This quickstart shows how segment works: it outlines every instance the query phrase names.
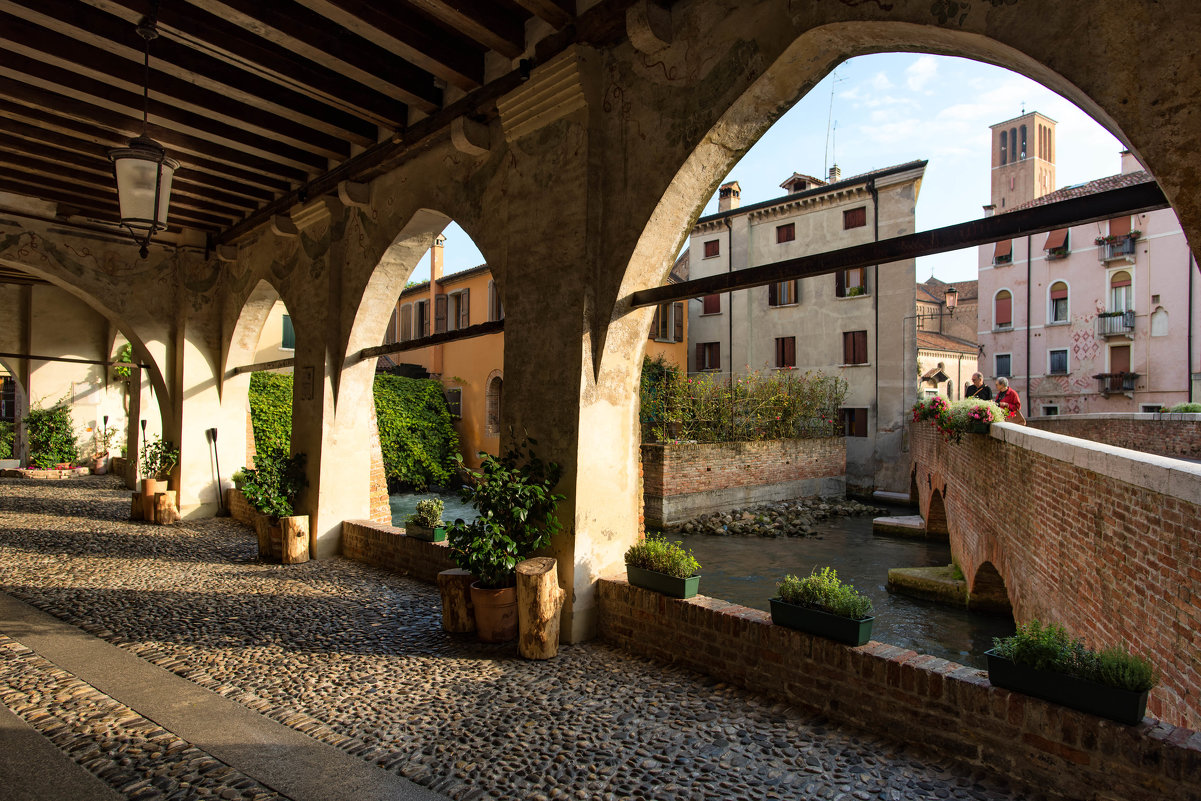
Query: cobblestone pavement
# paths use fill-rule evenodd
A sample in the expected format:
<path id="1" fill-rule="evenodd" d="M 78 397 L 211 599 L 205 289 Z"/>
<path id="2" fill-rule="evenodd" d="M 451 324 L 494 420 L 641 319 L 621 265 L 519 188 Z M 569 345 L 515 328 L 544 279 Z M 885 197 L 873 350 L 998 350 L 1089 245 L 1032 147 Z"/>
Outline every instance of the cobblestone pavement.
<path id="1" fill-rule="evenodd" d="M 436 588 L 340 558 L 291 567 L 257 563 L 253 532 L 229 520 L 203 520 L 168 528 L 127 521 L 129 495 L 110 476 L 68 481 L 0 480 L 0 589 L 141 657 L 301 731 L 457 799 L 878 799 L 892 801 L 930 798 L 993 801 L 1014 797 L 994 783 L 923 760 L 898 744 L 840 729 L 722 683 L 625 654 L 599 643 L 564 646 L 555 660 L 534 663 L 517 657 L 515 644 L 486 645 L 442 633 Z M 0 699 L 14 711 L 28 706 L 59 717 L 61 726 L 103 739 L 123 727 L 140 726 L 136 714 L 109 699 L 85 719 L 64 714 L 78 688 L 14 643 L 0 641 Z M 199 756 L 177 737 L 152 751 L 141 745 L 131 769 L 150 757 L 179 785 L 169 797 L 192 797 L 181 784 L 195 780 Z M 99 754 L 59 745 L 85 767 Z M 264 792 L 226 776 L 240 794 Z M 63 692 L 46 692 L 44 682 L 66 682 Z M 114 785 L 140 799 L 137 786 Z"/>

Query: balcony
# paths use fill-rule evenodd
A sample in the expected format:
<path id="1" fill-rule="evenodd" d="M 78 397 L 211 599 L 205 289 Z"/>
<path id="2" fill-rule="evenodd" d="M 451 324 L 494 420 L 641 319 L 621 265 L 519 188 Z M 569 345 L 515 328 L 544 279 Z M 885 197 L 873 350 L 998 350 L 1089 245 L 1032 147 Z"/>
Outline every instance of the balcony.
<path id="1" fill-rule="evenodd" d="M 1130 395 L 1134 392 L 1136 382 L 1139 377 L 1137 373 L 1120 372 L 1118 373 L 1105 373 L 1094 375 L 1093 378 L 1099 380 L 1099 391 L 1104 396 L 1119 393 Z"/>
<path id="2" fill-rule="evenodd" d="M 1132 237 L 1122 237 L 1110 242 L 1107 238 L 1099 238 L 1097 242 L 1099 249 L 1099 258 L 1101 262 L 1106 263 L 1118 260 L 1124 260 L 1131 264 L 1135 263 L 1135 247 L 1136 239 Z"/>
<path id="3" fill-rule="evenodd" d="M 1112 312 L 1099 314 L 1096 319 L 1098 337 L 1125 336 L 1132 339 L 1135 323 L 1135 313 L 1133 309 L 1120 312 Z"/>

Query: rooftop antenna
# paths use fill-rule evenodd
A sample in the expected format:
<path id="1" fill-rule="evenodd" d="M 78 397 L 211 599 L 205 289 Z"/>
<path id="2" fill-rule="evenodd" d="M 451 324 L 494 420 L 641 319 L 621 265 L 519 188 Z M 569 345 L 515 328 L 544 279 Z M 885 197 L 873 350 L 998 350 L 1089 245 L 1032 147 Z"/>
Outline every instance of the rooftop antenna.
<path id="1" fill-rule="evenodd" d="M 1021 103 L 1021 113 L 1023 116 L 1026 112 L 1025 113 L 1025 108 L 1026 104 L 1024 100 Z"/>
<path id="2" fill-rule="evenodd" d="M 824 153 L 825 159 L 823 166 L 823 177 L 827 176 L 829 171 L 831 152 L 830 153 L 832 132 L 836 125 L 836 121 L 833 121 L 832 112 L 835 91 L 837 84 L 843 82 L 848 79 L 839 77 L 836 70 L 831 72 L 831 83 L 828 116 L 826 144 Z"/>

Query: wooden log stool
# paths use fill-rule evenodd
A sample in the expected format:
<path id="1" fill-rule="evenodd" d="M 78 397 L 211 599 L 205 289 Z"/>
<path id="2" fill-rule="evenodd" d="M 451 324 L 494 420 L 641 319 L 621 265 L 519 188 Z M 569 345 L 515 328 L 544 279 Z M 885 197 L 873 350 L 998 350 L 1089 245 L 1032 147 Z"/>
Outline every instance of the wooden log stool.
<path id="1" fill-rule="evenodd" d="M 556 559 L 550 557 L 535 557 L 519 563 L 516 568 L 517 596 L 519 627 L 519 651 L 523 657 L 530 659 L 550 659 L 557 655 L 561 612 L 566 593 L 558 584 Z"/>
<path id="2" fill-rule="evenodd" d="M 169 490 L 162 492 L 157 492 L 154 497 L 153 514 L 153 521 L 158 524 L 174 524 L 180 521 L 181 517 L 176 506 L 176 491 Z"/>
<path id="3" fill-rule="evenodd" d="M 442 624 L 445 631 L 453 633 L 466 633 L 475 631 L 474 611 L 470 594 L 470 584 L 475 580 L 470 571 L 458 568 L 440 571 L 437 577 L 437 582 L 442 601 Z"/>
<path id="4" fill-rule="evenodd" d="M 284 564 L 297 564 L 309 561 L 309 528 L 307 515 L 296 515 L 280 517 L 281 544 L 280 553 L 280 561 Z"/>

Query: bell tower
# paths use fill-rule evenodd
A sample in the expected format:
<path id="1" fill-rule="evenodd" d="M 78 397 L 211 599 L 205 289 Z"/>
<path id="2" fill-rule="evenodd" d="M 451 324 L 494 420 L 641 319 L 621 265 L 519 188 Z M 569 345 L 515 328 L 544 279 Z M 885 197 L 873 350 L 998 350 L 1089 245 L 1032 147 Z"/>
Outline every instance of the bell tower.
<path id="1" fill-rule="evenodd" d="M 1037 112 L 1030 112 L 1014 119 L 990 126 L 992 134 L 991 161 L 991 201 L 998 214 L 1055 190 L 1055 121 Z"/>

